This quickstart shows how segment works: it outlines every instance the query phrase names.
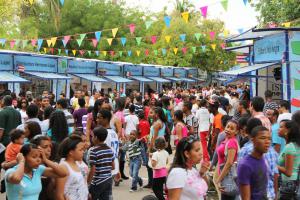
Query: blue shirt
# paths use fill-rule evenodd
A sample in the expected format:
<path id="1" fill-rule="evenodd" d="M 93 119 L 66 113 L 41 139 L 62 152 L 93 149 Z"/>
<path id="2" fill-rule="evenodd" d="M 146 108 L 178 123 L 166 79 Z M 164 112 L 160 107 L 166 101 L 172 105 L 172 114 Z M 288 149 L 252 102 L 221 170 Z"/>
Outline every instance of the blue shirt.
<path id="1" fill-rule="evenodd" d="M 52 141 L 56 142 L 56 138 L 54 138 L 52 134 L 52 130 L 50 128 L 47 132 L 47 136 L 51 138 Z M 73 127 L 68 127 L 68 136 L 70 136 L 71 135 L 73 131 Z"/>
<path id="2" fill-rule="evenodd" d="M 280 146 L 280 153 L 282 152 L 284 148 L 286 143 L 285 139 L 281 137 L 278 135 L 279 125 L 280 124 L 276 123 L 272 125 L 272 146 L 276 146 L 274 145 L 279 144 Z"/>
<path id="3" fill-rule="evenodd" d="M 44 172 L 46 167 L 42 165 L 41 165 L 36 169 L 33 170 L 32 178 L 28 177 L 25 173 L 24 175 L 20 183 L 21 184 L 13 184 L 8 182 L 7 180 L 9 175 L 17 170 L 18 166 L 18 165 L 14 167 L 7 170 L 5 174 L 6 193 L 9 200 L 16 200 L 20 199 L 25 200 L 38 200 L 40 192 L 41 192 L 42 188 L 41 177 Z"/>
<path id="4" fill-rule="evenodd" d="M 273 147 L 270 147 L 267 153 L 264 154 L 264 159 L 265 159 L 268 170 L 268 179 L 267 192 L 268 198 L 274 199 L 275 198 L 274 181 L 274 175 L 279 173 L 278 170 L 277 166 L 278 160 L 278 155 L 276 151 L 275 151 Z M 239 152 L 238 155 L 238 163 L 244 158 L 252 153 L 254 147 L 252 141 L 248 141 Z"/>

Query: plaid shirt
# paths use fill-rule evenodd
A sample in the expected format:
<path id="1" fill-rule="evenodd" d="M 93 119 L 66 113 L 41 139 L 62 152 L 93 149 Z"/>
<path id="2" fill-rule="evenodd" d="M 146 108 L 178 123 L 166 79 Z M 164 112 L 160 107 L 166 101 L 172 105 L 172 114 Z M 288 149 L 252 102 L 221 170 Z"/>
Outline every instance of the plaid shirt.
<path id="1" fill-rule="evenodd" d="M 262 113 L 264 112 L 260 112 L 256 113 L 253 117 L 259 119 L 262 123 L 262 125 L 268 129 L 270 131 L 272 131 L 272 126 L 270 120 Z"/>
<path id="2" fill-rule="evenodd" d="M 274 181 L 274 175 L 279 173 L 277 166 L 278 160 L 278 155 L 276 151 L 275 151 L 273 147 L 270 147 L 267 153 L 264 154 L 264 158 L 266 162 L 266 164 L 268 168 L 268 177 L 267 192 L 268 198 L 273 199 L 275 198 Z M 247 155 L 251 154 L 253 150 L 253 145 L 252 141 L 248 141 L 239 152 L 238 155 L 238 162 L 242 159 Z"/>

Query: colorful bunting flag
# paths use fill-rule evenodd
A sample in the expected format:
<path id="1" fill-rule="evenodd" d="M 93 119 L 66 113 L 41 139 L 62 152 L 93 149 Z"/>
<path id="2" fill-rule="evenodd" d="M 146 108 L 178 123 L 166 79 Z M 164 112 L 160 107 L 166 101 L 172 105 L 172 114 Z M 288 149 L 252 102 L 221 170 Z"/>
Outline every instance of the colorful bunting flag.
<path id="1" fill-rule="evenodd" d="M 47 48 L 43 47 L 45 48 L 43 48 L 44 50 L 45 55 L 47 52 Z"/>
<path id="2" fill-rule="evenodd" d="M 68 55 L 69 51 L 68 49 L 65 49 L 65 54 Z"/>
<path id="3" fill-rule="evenodd" d="M 111 46 L 113 39 L 114 38 L 107 38 L 107 43 L 108 41 L 109 46 Z"/>
<path id="4" fill-rule="evenodd" d="M 284 27 L 289 28 L 291 26 L 291 22 L 284 22 L 286 23 L 282 23 L 282 24 Z"/>
<path id="5" fill-rule="evenodd" d="M 201 7 L 200 10 L 203 17 L 206 18 L 207 16 L 207 14 L 208 6 L 203 6 L 205 7 Z"/>
<path id="6" fill-rule="evenodd" d="M 10 41 L 10 48 L 13 49 L 15 45 L 15 40 L 11 40 L 13 41 Z"/>
<path id="7" fill-rule="evenodd" d="M 158 54 L 158 50 L 154 50 L 154 55 L 157 56 Z"/>
<path id="8" fill-rule="evenodd" d="M 229 35 L 229 31 L 228 30 L 224 30 L 224 32 L 223 33 L 225 38 Z"/>
<path id="9" fill-rule="evenodd" d="M 115 54 L 115 53 L 112 49 L 110 52 L 110 54 L 113 58 Z"/>
<path id="10" fill-rule="evenodd" d="M 186 54 L 187 52 L 187 47 L 183 47 L 182 50 L 183 54 Z"/>
<path id="11" fill-rule="evenodd" d="M 164 21 L 167 27 L 170 27 L 171 17 L 169 16 L 164 16 Z"/>
<path id="12" fill-rule="evenodd" d="M 53 47 L 55 46 L 57 39 L 57 37 L 52 37 L 51 39 L 51 43 Z"/>
<path id="13" fill-rule="evenodd" d="M 97 31 L 96 33 L 95 31 L 95 37 L 99 43 L 99 40 L 100 42 L 102 32 L 101 31 Z"/>
<path id="14" fill-rule="evenodd" d="M 221 43 L 220 45 L 222 49 L 225 49 L 226 45 L 225 43 Z"/>
<path id="15" fill-rule="evenodd" d="M 181 33 L 180 38 L 182 42 L 185 42 L 186 38 L 186 34 L 182 34 Z"/>
<path id="16" fill-rule="evenodd" d="M 213 31 L 212 31 L 208 34 L 210 35 L 210 39 L 213 40 L 215 39 L 215 34 L 217 34 Z"/>
<path id="17" fill-rule="evenodd" d="M 102 53 L 105 57 L 107 55 L 107 51 L 102 51 Z"/>
<path id="18" fill-rule="evenodd" d="M 1 43 L 2 47 L 4 47 L 6 42 L 6 39 L 2 38 L 0 40 L 0 45 Z"/>
<path id="19" fill-rule="evenodd" d="M 228 0 L 222 0 L 221 3 L 221 4 L 225 11 L 229 10 L 228 9 Z"/>
<path id="20" fill-rule="evenodd" d="M 22 43 L 22 47 L 25 48 L 27 46 L 28 42 L 28 40 L 23 40 Z"/>
<path id="21" fill-rule="evenodd" d="M 135 26 L 136 28 L 135 24 L 130 24 L 129 27 L 131 35 L 133 35 L 133 34 L 135 30 Z"/>
<path id="22" fill-rule="evenodd" d="M 127 50 L 127 54 L 130 58 L 132 54 L 132 51 L 130 49 L 128 52 Z"/>
<path id="23" fill-rule="evenodd" d="M 172 37 L 168 35 L 164 37 L 166 38 L 165 39 L 167 43 L 169 43 L 171 38 Z"/>
<path id="24" fill-rule="evenodd" d="M 64 0 L 60 0 L 60 3 L 63 7 L 64 3 Z"/>
<path id="25" fill-rule="evenodd" d="M 147 48 L 145 51 L 145 55 L 148 56 L 149 54 L 149 50 Z"/>
<path id="26" fill-rule="evenodd" d="M 181 14 L 181 15 L 185 22 L 188 23 L 189 17 L 189 12 L 184 12 L 182 13 Z"/>
<path id="27" fill-rule="evenodd" d="M 53 54 L 54 54 L 54 48 L 50 48 L 50 53 Z"/>
<path id="28" fill-rule="evenodd" d="M 192 47 L 192 52 L 195 53 L 196 53 L 196 47 Z"/>
<path id="29" fill-rule="evenodd" d="M 68 36 L 64 36 L 64 39 L 62 41 L 65 48 L 66 46 L 69 41 L 71 37 L 69 34 Z"/>
<path id="30" fill-rule="evenodd" d="M 137 49 L 136 53 L 139 58 L 140 55 L 140 51 L 138 50 Z"/>
<path id="31" fill-rule="evenodd" d="M 30 5 L 33 5 L 34 1 L 35 0 L 29 0 Z"/>
<path id="32" fill-rule="evenodd" d="M 118 28 L 114 28 L 113 30 L 112 28 L 112 33 L 114 39 L 118 31 Z"/>
<path id="33" fill-rule="evenodd" d="M 90 57 L 91 55 L 91 51 L 89 49 L 88 54 Z"/>
<path id="34" fill-rule="evenodd" d="M 99 51 L 95 51 L 96 56 L 99 56 Z"/>
<path id="35" fill-rule="evenodd" d="M 98 40 L 95 38 L 92 39 L 92 43 L 94 47 L 95 48 L 96 48 L 98 44 Z"/>
<path id="36" fill-rule="evenodd" d="M 61 49 L 58 49 L 58 55 L 62 54 L 61 53 Z"/>
<path id="37" fill-rule="evenodd" d="M 195 33 L 194 35 L 197 40 L 198 41 L 199 41 L 201 34 L 202 33 Z"/>
<path id="38" fill-rule="evenodd" d="M 145 23 L 147 31 L 149 29 L 153 22 L 151 21 L 146 21 Z"/>
<path id="39" fill-rule="evenodd" d="M 85 50 L 79 50 L 80 55 L 83 56 L 85 52 Z"/>
<path id="40" fill-rule="evenodd" d="M 243 0 L 245 7 L 247 4 L 248 0 Z"/>
<path id="41" fill-rule="evenodd" d="M 202 45 L 201 48 L 204 53 L 206 50 L 206 45 Z"/>
<path id="42" fill-rule="evenodd" d="M 21 40 L 17 39 L 15 41 L 15 46 L 19 46 L 20 41 Z"/>
<path id="43" fill-rule="evenodd" d="M 176 55 L 178 51 L 178 48 L 173 48 L 174 54 Z"/>
<path id="44" fill-rule="evenodd" d="M 121 40 L 122 46 L 124 47 L 126 43 L 127 39 L 124 37 L 122 37 Z"/>
<path id="45" fill-rule="evenodd" d="M 34 48 L 36 46 L 37 42 L 37 40 L 36 39 L 32 39 L 31 42 L 31 44 Z"/>
<path id="46" fill-rule="evenodd" d="M 39 51 L 42 45 L 43 41 L 43 39 L 38 39 L 37 43 L 38 43 L 37 47 L 38 51 Z"/>
<path id="47" fill-rule="evenodd" d="M 78 52 L 76 50 L 72 50 L 73 55 L 76 56 L 76 52 Z"/>
<path id="48" fill-rule="evenodd" d="M 166 54 L 166 49 L 164 48 L 162 48 L 162 55 L 165 56 Z"/>
<path id="49" fill-rule="evenodd" d="M 52 43 L 51 38 L 50 40 L 46 40 L 47 42 L 48 47 L 50 47 Z"/>
<path id="50" fill-rule="evenodd" d="M 123 51 L 119 51 L 119 57 L 122 57 L 123 53 Z"/>
<path id="51" fill-rule="evenodd" d="M 211 44 L 212 49 L 215 51 L 216 47 L 216 44 Z"/>
<path id="52" fill-rule="evenodd" d="M 136 37 L 136 40 L 138 47 L 141 43 L 142 37 Z"/>
<path id="53" fill-rule="evenodd" d="M 152 45 L 153 44 L 155 44 L 157 40 L 157 36 L 151 36 Z"/>
<path id="54" fill-rule="evenodd" d="M 84 34 L 80 34 L 80 38 L 78 39 L 77 40 L 78 46 L 80 47 L 86 35 L 85 32 Z"/>

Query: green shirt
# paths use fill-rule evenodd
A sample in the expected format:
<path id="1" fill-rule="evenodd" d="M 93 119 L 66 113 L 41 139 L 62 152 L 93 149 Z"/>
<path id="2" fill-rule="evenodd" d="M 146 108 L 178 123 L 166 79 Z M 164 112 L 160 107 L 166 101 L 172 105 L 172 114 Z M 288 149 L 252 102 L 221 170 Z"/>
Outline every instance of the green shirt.
<path id="1" fill-rule="evenodd" d="M 13 129 L 14 129 L 19 125 L 21 124 L 21 116 L 20 112 L 11 107 L 6 107 L 1 110 L 0 113 L 0 128 L 2 128 L 4 129 L 4 133 L 2 139 L 1 138 L 1 143 L 6 146 L 7 145 L 9 144 L 10 140 L 9 136 L 9 132 Z"/>
<path id="2" fill-rule="evenodd" d="M 282 152 L 279 157 L 279 161 L 278 161 L 280 166 L 285 166 L 285 163 L 286 155 L 293 155 L 294 157 L 293 169 L 292 176 L 290 177 L 288 177 L 283 174 L 282 175 L 282 179 L 283 181 L 292 180 L 297 180 L 298 173 L 298 169 L 300 164 L 300 147 L 296 144 L 294 142 L 290 142 L 292 143 L 287 144 L 284 148 Z"/>

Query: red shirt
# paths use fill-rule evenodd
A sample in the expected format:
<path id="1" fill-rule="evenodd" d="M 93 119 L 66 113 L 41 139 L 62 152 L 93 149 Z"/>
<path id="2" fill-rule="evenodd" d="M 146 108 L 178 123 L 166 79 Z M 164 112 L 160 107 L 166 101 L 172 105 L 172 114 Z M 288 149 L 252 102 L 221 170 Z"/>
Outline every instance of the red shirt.
<path id="1" fill-rule="evenodd" d="M 139 135 L 138 139 L 140 139 L 148 135 L 149 135 L 150 131 L 150 125 L 148 121 L 144 119 L 143 119 L 141 120 L 140 120 L 138 125 L 139 131 Z"/>

